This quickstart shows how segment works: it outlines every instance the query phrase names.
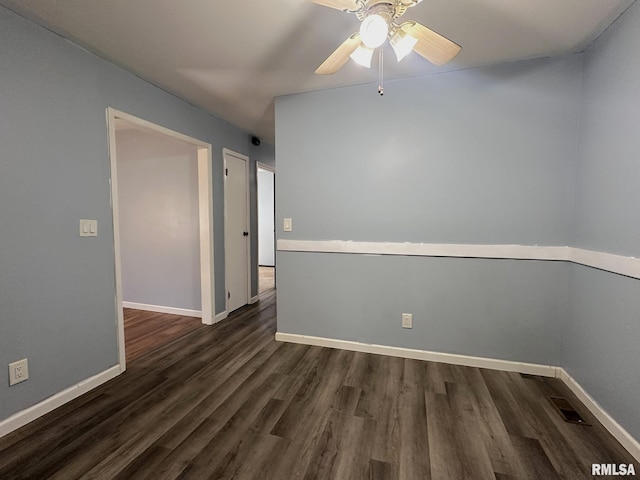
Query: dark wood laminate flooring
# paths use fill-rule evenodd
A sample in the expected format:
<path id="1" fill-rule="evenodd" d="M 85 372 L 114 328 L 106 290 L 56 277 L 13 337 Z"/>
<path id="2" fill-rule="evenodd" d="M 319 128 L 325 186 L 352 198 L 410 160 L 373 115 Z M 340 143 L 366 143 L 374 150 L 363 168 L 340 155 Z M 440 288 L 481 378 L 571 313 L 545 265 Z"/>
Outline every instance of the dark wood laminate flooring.
<path id="1" fill-rule="evenodd" d="M 559 380 L 324 348 L 275 342 L 275 291 L 211 328 L 204 326 L 133 360 L 124 374 L 102 386 L 0 440 L 0 479 L 272 479 L 381 479 L 497 479 L 591 479 L 591 463 L 632 463 L 632 457 L 615 441 Z M 548 395 L 566 396 L 593 427 L 564 423 L 548 400 Z"/>
<path id="2" fill-rule="evenodd" d="M 200 318 L 152 312 L 134 309 L 124 308 L 125 353 L 127 363 L 141 355 L 145 354 L 174 339 L 203 326 Z"/>

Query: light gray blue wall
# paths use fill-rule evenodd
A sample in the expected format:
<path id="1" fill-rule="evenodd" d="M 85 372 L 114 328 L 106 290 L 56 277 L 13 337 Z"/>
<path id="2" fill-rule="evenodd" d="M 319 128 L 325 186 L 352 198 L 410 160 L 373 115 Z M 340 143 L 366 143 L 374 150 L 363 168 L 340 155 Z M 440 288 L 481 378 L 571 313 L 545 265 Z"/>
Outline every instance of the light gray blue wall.
<path id="1" fill-rule="evenodd" d="M 564 332 L 561 364 L 614 419 L 636 438 L 640 438 L 640 417 L 639 413 L 640 383 L 640 292 L 640 281 L 611 273 L 578 265 L 572 265 L 569 302 L 570 308 L 570 319 Z"/>
<path id="2" fill-rule="evenodd" d="M 581 78 L 581 56 L 570 56 L 557 59 L 526 62 L 386 83 L 385 96 L 380 98 L 372 84 L 278 98 L 276 103 L 277 175 L 277 237 L 285 239 L 548 245 L 567 245 L 571 234 Z M 562 326 L 567 317 L 568 265 L 550 262 L 386 257 L 278 252 L 278 330 L 283 332 L 548 364 L 559 361 Z M 402 312 L 414 314 L 414 328 L 410 331 L 401 329 Z M 293 218 L 293 233 L 282 233 L 282 217 Z"/>
<path id="3" fill-rule="evenodd" d="M 640 4 L 636 3 L 585 53 L 584 81 L 574 243 L 579 247 L 640 258 L 640 136 L 637 129 L 640 124 L 640 58 L 636 47 L 640 44 Z M 640 420 L 638 405 L 640 394 L 640 280 L 633 279 L 581 266 L 573 266 L 570 303 L 572 311 L 571 320 L 567 325 L 562 363 L 571 375 L 619 422 L 636 438 L 640 440 Z"/>
<path id="4" fill-rule="evenodd" d="M 198 109 L 30 22 L 0 7 L 0 221 L 0 367 L 23 357 L 29 357 L 30 380 L 9 389 L 7 381 L 0 383 L 0 420 L 117 363 L 113 236 L 110 202 L 108 142 L 105 109 L 110 106 L 171 129 L 213 144 L 216 302 L 218 312 L 224 308 L 224 256 L 222 147 L 249 154 L 249 137 L 247 133 Z M 79 238 L 78 223 L 81 218 L 98 219 L 100 232 L 97 238 Z"/>
<path id="5" fill-rule="evenodd" d="M 116 136 L 122 288 L 123 301 L 163 307 L 169 307 L 201 311 L 201 284 L 197 147 L 162 135 L 134 129 L 117 131 Z"/>
<path id="6" fill-rule="evenodd" d="M 559 361 L 561 327 L 566 318 L 569 265 L 562 262 L 385 256 L 313 253 L 278 252 L 278 331 L 384 345 L 554 365 Z M 413 313 L 413 329 L 400 328 L 402 313 Z"/>
<path id="7" fill-rule="evenodd" d="M 640 43 L 640 6 L 637 2 L 584 54 L 584 86 L 580 132 L 579 173 L 577 178 L 576 217 L 574 242 L 576 246 L 628 256 L 640 256 L 640 210 L 638 206 L 640 198 L 640 136 L 637 129 L 640 124 L 640 60 L 637 47 Z"/>
<path id="8" fill-rule="evenodd" d="M 281 238 L 460 243 L 567 245 L 570 235 L 580 90 L 581 56 L 570 56 L 557 59 L 525 62 L 430 76 L 387 83 L 384 97 L 378 97 L 375 86 L 366 85 L 281 97 L 276 100 L 277 182 L 278 226 L 283 216 L 293 218 L 294 232 Z"/>
<path id="9" fill-rule="evenodd" d="M 274 145 L 264 141 L 258 146 L 253 145 L 250 141 L 250 137 L 248 137 L 249 141 L 249 152 L 248 154 L 253 162 L 257 162 L 262 163 L 275 168 L 275 147 Z"/>

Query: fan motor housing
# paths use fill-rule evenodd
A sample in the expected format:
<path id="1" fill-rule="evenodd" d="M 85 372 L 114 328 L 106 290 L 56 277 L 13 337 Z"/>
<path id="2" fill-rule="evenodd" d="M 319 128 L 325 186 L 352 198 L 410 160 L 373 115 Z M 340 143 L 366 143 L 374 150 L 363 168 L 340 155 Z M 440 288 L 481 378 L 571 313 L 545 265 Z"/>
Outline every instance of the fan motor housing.
<path id="1" fill-rule="evenodd" d="M 399 0 L 395 1 L 381 0 L 370 0 L 366 2 L 358 2 L 361 8 L 354 12 L 361 22 L 368 16 L 374 14 L 382 15 L 384 17 L 388 16 L 390 19 L 394 19 L 398 18 L 404 14 L 409 6 L 419 3 L 415 1 L 404 4 Z"/>

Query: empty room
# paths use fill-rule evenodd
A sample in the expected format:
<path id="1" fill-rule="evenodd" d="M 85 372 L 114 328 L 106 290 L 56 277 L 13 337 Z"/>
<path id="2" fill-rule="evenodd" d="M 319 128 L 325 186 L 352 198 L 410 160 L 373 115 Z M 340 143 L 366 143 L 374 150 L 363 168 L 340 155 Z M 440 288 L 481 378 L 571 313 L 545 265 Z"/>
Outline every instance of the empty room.
<path id="1" fill-rule="evenodd" d="M 0 479 L 440 479 L 467 480 L 640 478 L 640 134 L 640 4 L 634 0 L 447 0 L 289 0 L 229 2 L 210 0 L 113 2 L 0 0 L 0 365 L 7 373 L 0 385 Z"/>

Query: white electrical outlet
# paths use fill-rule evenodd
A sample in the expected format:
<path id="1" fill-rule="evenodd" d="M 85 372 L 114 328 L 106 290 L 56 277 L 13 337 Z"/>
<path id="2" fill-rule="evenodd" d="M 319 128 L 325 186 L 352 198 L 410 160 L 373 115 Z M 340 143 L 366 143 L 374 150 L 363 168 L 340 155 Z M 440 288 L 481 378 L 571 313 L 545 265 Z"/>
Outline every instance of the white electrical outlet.
<path id="1" fill-rule="evenodd" d="M 291 232 L 292 230 L 292 219 L 290 218 L 284 218 L 283 221 L 283 231 L 286 232 Z"/>
<path id="2" fill-rule="evenodd" d="M 403 313 L 402 316 L 402 328 L 406 328 L 411 329 L 412 327 L 412 314 L 408 313 Z"/>
<path id="3" fill-rule="evenodd" d="M 28 360 L 27 358 L 9 364 L 9 385 L 11 386 L 21 382 L 25 381 L 29 378 L 28 365 Z"/>

